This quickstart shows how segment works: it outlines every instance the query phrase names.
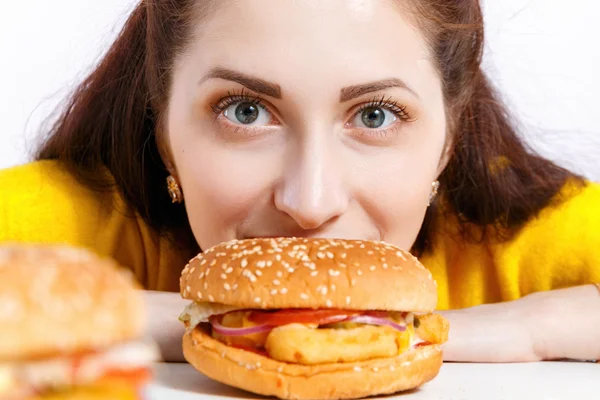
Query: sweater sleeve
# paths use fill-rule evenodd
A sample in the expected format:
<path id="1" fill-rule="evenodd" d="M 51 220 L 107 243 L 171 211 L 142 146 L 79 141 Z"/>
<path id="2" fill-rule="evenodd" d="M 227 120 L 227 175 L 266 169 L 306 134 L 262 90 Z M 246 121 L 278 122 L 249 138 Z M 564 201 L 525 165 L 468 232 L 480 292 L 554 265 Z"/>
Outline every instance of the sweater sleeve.
<path id="1" fill-rule="evenodd" d="M 132 269 L 139 281 L 145 286 L 149 285 L 149 276 L 156 275 L 148 271 L 159 258 L 157 240 L 127 208 L 115 193 L 96 193 L 80 184 L 66 169 L 54 161 L 42 161 L 0 171 L 0 242 L 58 243 L 87 248 L 102 256 L 111 257 L 124 266 Z"/>
<path id="2" fill-rule="evenodd" d="M 505 299 L 515 299 L 533 292 L 557 289 L 600 282 L 600 184 L 589 183 L 583 188 L 568 184 L 557 199 L 556 204 L 548 207 L 522 229 L 515 238 L 497 247 L 494 252 L 500 286 Z"/>

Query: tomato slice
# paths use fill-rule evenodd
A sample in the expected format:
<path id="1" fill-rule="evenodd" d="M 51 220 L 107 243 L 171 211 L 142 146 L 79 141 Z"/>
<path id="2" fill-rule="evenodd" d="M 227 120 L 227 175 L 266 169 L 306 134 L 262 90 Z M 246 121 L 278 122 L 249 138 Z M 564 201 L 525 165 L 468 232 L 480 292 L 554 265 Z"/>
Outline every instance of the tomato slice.
<path id="1" fill-rule="evenodd" d="M 415 347 L 423 347 L 428 346 L 434 344 L 428 341 L 423 341 L 425 342 L 422 342 L 415 344 Z"/>
<path id="2" fill-rule="evenodd" d="M 323 325 L 340 322 L 345 320 L 352 316 L 360 314 L 360 312 L 356 312 L 344 310 L 330 309 L 320 309 L 316 310 L 310 309 L 285 309 L 274 311 L 252 311 L 248 318 L 254 323 L 276 326 L 286 325 L 294 323 Z"/>

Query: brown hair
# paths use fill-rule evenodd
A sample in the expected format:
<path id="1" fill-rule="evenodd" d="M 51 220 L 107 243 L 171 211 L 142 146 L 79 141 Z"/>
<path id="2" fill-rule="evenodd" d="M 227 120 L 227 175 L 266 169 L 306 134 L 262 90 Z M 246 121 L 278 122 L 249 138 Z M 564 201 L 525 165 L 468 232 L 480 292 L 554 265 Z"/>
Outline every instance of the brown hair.
<path id="1" fill-rule="evenodd" d="M 161 234 L 171 233 L 193 252 L 197 250 L 183 206 L 173 206 L 166 190 L 165 180 L 168 173 L 160 157 L 157 135 L 161 113 L 166 108 L 171 80 L 171 67 L 177 55 L 184 51 L 198 16 L 205 16 L 212 11 L 213 1 L 179 0 L 146 0 L 140 2 L 127 21 L 118 38 L 98 66 L 76 90 L 37 154 L 36 159 L 56 159 L 65 162 L 80 181 L 95 190 L 111 189 L 112 182 L 98 172 L 105 168 L 111 173 L 116 187 L 131 206 L 151 227 Z M 443 197 L 451 212 L 459 216 L 463 225 L 480 227 L 481 236 L 473 239 L 484 240 L 490 227 L 502 226 L 504 232 L 512 232 L 550 203 L 570 177 L 582 180 L 528 149 L 511 124 L 512 120 L 480 67 L 484 42 L 483 17 L 478 0 L 419 0 L 403 3 L 413 14 L 428 40 L 433 58 L 442 79 L 450 129 L 449 136 L 453 153 L 447 167 L 440 178 Z M 428 212 L 414 249 L 418 254 L 427 249 L 434 226 L 435 204 Z"/>

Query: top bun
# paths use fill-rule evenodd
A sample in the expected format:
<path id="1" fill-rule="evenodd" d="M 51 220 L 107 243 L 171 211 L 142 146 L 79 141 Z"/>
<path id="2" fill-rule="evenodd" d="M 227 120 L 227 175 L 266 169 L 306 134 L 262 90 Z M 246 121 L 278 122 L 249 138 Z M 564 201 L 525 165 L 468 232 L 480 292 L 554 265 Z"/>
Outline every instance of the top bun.
<path id="1" fill-rule="evenodd" d="M 222 243 L 198 255 L 184 268 L 180 281 L 182 298 L 203 302 L 213 302 L 243 308 L 266 309 L 299 308 L 331 308 L 361 310 L 378 310 L 424 312 L 434 311 L 437 303 L 436 285 L 430 272 L 421 265 L 418 260 L 409 253 L 387 243 L 367 241 L 295 238 L 279 238 L 275 239 L 251 239 Z"/>
<path id="2" fill-rule="evenodd" d="M 100 258 L 84 250 L 62 246 L 5 244 L 0 246 L 0 362 L 37 359 L 45 357 L 52 357 L 90 351 L 137 338 L 143 332 L 144 322 L 142 296 L 129 271 L 122 270 L 112 261 Z"/>

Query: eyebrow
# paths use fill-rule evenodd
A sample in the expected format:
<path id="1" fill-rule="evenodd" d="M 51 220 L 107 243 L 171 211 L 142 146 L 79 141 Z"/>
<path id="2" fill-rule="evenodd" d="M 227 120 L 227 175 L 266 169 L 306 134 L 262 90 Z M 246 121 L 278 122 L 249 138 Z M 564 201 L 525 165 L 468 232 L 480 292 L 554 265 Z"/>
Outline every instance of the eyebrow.
<path id="1" fill-rule="evenodd" d="M 209 79 L 222 79 L 232 81 L 238 83 L 255 92 L 272 97 L 280 100 L 282 96 L 281 88 L 279 85 L 236 71 L 222 67 L 216 67 L 211 69 L 200 82 L 201 83 Z"/>
<path id="2" fill-rule="evenodd" d="M 199 85 L 209 79 L 222 79 L 238 83 L 255 92 L 278 99 L 282 99 L 282 91 L 279 85 L 247 74 L 223 67 L 214 67 L 200 80 Z M 416 92 L 402 80 L 397 78 L 390 78 L 364 84 L 349 86 L 341 89 L 340 94 L 340 102 L 346 102 L 366 94 L 392 88 L 402 88 L 412 93 L 415 97 L 419 98 Z"/>
<path id="3" fill-rule="evenodd" d="M 382 80 L 343 88 L 340 93 L 340 102 L 346 102 L 366 94 L 392 88 L 401 88 L 406 90 L 413 94 L 415 97 L 419 98 L 416 92 L 402 80 L 397 78 L 390 78 Z"/>

